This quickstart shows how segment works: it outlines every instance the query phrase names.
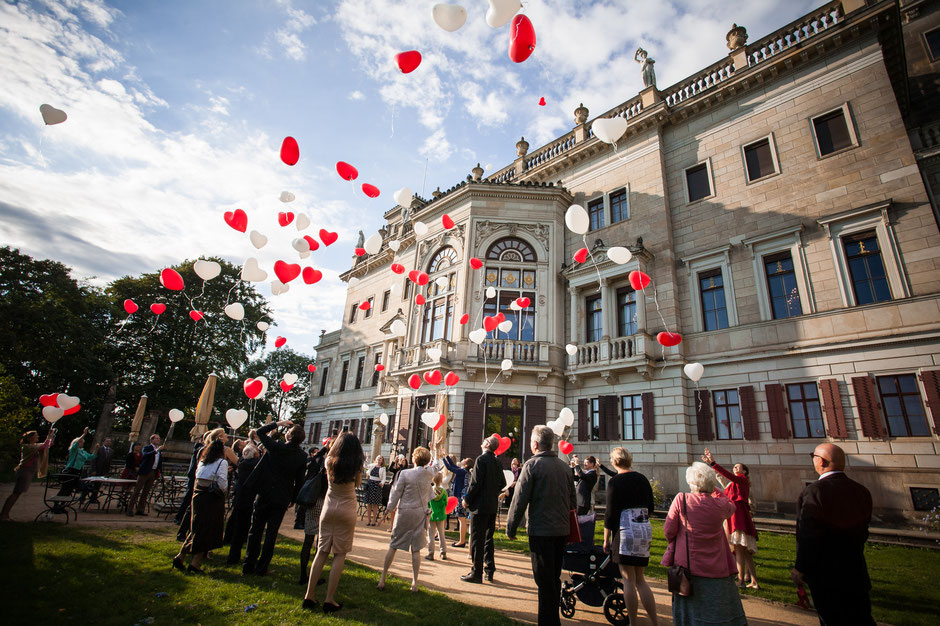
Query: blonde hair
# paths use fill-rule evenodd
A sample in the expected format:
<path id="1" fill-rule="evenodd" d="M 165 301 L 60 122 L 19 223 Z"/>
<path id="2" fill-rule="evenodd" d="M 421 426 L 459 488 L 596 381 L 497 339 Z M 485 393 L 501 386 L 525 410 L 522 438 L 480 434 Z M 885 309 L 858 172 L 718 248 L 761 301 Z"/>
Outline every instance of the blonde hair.
<path id="1" fill-rule="evenodd" d="M 632 454 L 623 447 L 617 447 L 611 451 L 610 458 L 612 464 L 619 469 L 630 469 L 632 466 Z"/>
<path id="2" fill-rule="evenodd" d="M 224 428 L 220 427 L 207 432 L 204 437 L 204 441 L 206 445 L 210 444 L 215 441 L 221 439 L 225 434 Z"/>
<path id="3" fill-rule="evenodd" d="M 428 464 L 431 459 L 431 454 L 429 450 L 423 446 L 419 446 L 412 452 L 412 459 L 415 465 L 420 467 Z"/>
<path id="4" fill-rule="evenodd" d="M 432 482 L 435 486 L 440 487 L 442 483 L 443 478 L 443 474 L 440 472 L 436 472 L 432 478 Z"/>

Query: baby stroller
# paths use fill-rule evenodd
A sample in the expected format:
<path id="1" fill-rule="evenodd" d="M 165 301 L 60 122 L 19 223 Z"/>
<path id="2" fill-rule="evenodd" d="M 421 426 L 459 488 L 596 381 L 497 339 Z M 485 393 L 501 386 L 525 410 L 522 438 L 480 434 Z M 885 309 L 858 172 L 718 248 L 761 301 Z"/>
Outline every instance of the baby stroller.
<path id="1" fill-rule="evenodd" d="M 561 614 L 569 619 L 574 616 L 576 604 L 578 600 L 590 606 L 602 606 L 605 617 L 611 624 L 622 626 L 628 625 L 629 621 L 620 580 L 621 574 L 618 565 L 611 560 L 611 556 L 598 547 L 593 547 L 588 551 L 578 548 L 569 547 L 564 554 L 563 569 L 569 573 L 571 580 L 563 583 L 560 601 Z"/>

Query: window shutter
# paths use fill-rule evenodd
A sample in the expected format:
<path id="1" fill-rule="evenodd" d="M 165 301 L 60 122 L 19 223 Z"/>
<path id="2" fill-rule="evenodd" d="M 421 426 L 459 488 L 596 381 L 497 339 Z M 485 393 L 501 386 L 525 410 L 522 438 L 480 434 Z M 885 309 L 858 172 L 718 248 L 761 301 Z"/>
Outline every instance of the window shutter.
<path id="1" fill-rule="evenodd" d="M 933 419 L 935 433 L 940 434 L 940 370 L 930 370 L 921 372 L 920 378 L 923 383 L 926 396 L 926 402 Z"/>
<path id="2" fill-rule="evenodd" d="M 851 378 L 863 436 L 874 438 L 884 438 L 885 434 L 879 411 L 879 404 L 875 392 L 873 381 L 869 376 L 860 376 Z"/>
<path id="3" fill-rule="evenodd" d="M 480 392 L 465 392 L 462 432 L 461 439 L 461 454 L 463 458 L 476 458 L 480 453 L 480 445 L 483 439 L 483 434 L 485 407 L 485 395 Z"/>
<path id="4" fill-rule="evenodd" d="M 745 440 L 760 440 L 759 424 L 753 386 L 743 386 L 738 389 L 744 434 Z"/>
<path id="5" fill-rule="evenodd" d="M 532 431 L 535 425 L 544 424 L 546 420 L 546 398 L 543 396 L 526 396 L 525 433 L 525 439 L 521 446 L 524 460 L 532 456 L 530 443 Z"/>
<path id="6" fill-rule="evenodd" d="M 349 429 L 350 433 L 360 438 L 360 443 L 362 442 L 361 437 L 359 437 L 359 419 L 350 420 Z"/>
<path id="7" fill-rule="evenodd" d="M 317 421 L 314 428 L 314 433 L 312 437 L 312 443 L 320 447 L 321 443 L 321 431 L 322 423 Z"/>
<path id="8" fill-rule="evenodd" d="M 400 406 L 398 422 L 398 431 L 395 444 L 403 444 L 408 441 L 408 436 L 410 428 L 411 418 L 413 407 L 413 400 L 410 396 L 406 398 L 402 398 Z"/>
<path id="9" fill-rule="evenodd" d="M 771 434 L 772 438 L 777 439 L 786 439 L 790 437 L 790 433 L 783 385 L 774 383 L 765 386 L 765 393 L 767 401 L 770 420 Z"/>
<path id="10" fill-rule="evenodd" d="M 578 399 L 578 441 L 590 441 L 591 439 L 589 413 L 590 407 L 588 399 Z"/>
<path id="11" fill-rule="evenodd" d="M 826 419 L 828 434 L 831 437 L 844 439 L 848 437 L 847 429 L 842 401 L 837 379 L 825 379 L 819 381 L 823 405 L 823 409 Z"/>
<path id="12" fill-rule="evenodd" d="M 642 404 L 643 436 L 643 440 L 655 440 L 655 424 L 653 408 L 653 400 L 654 394 L 651 392 L 644 392 L 641 397 Z"/>
<path id="13" fill-rule="evenodd" d="M 598 401 L 599 417 L 598 415 L 599 435 L 599 440 L 603 441 L 607 441 L 611 439 L 608 433 L 608 413 L 607 396 L 599 396 Z"/>
<path id="14" fill-rule="evenodd" d="M 710 441 L 714 439 L 714 433 L 712 423 L 712 417 L 710 392 L 706 390 L 697 390 L 695 393 L 695 406 L 698 437 L 699 441 Z"/>
<path id="15" fill-rule="evenodd" d="M 618 441 L 622 439 L 619 426 L 620 420 L 619 401 L 619 397 L 611 395 L 602 397 L 601 402 L 602 406 L 606 405 L 606 414 L 607 432 L 608 440 L 614 440 Z"/>

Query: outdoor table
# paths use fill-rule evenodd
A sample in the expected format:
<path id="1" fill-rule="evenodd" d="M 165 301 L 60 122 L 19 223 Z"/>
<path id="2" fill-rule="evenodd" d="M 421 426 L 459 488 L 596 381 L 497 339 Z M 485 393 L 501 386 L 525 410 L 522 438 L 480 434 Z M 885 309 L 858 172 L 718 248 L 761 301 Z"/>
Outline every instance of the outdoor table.
<path id="1" fill-rule="evenodd" d="M 128 487 L 133 487 L 137 481 L 132 479 L 113 478 L 101 476 L 94 476 L 81 479 L 83 483 L 98 484 L 98 497 L 99 499 L 106 487 L 105 499 L 103 504 L 98 500 L 99 510 L 103 510 L 108 511 L 113 500 L 117 499 L 120 504 L 124 505 L 126 500 Z M 93 503 L 90 499 L 84 506 L 83 511 L 87 511 L 88 507 Z"/>

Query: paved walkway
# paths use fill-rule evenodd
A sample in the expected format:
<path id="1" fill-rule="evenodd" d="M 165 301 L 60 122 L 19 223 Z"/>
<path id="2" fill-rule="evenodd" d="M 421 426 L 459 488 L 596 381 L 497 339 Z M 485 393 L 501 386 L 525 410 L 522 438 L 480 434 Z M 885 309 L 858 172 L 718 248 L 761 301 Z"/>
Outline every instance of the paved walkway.
<path id="1" fill-rule="evenodd" d="M 421 587 L 442 592 L 461 602 L 493 608 L 521 622 L 537 623 L 537 601 L 529 557 L 520 553 L 497 550 L 496 557 L 497 572 L 493 583 L 475 584 L 465 583 L 459 578 L 470 569 L 464 549 L 448 548 L 448 561 L 422 561 L 419 583 Z M 815 614 L 792 606 L 773 603 L 751 597 L 742 597 L 749 623 L 758 626 L 791 624 L 812 626 L 819 623 Z M 380 571 L 388 545 L 388 523 L 378 528 L 366 527 L 363 521 L 358 527 L 351 560 Z M 101 513 L 92 508 L 86 513 L 79 513 L 78 521 L 70 520 L 70 525 L 109 527 L 168 527 L 170 523 L 153 513 L 146 517 L 128 517 L 116 511 Z M 14 520 L 31 522 L 42 509 L 42 485 L 37 481 L 31 490 L 17 502 L 12 515 Z M 654 580 L 650 583 L 655 593 L 661 625 L 671 624 L 671 597 L 663 582 Z M 562 619 L 563 623 L 587 623 L 608 624 L 600 607 L 590 607 L 578 602 L 573 620 Z M 411 574 L 410 557 L 399 551 L 390 570 L 392 574 L 410 581 Z M 280 530 L 283 535 L 302 541 L 304 532 L 292 529 L 294 511 L 289 511 Z M 12 491 L 12 484 L 0 485 L 0 501 Z M 641 607 L 638 624 L 648 623 Z M 61 515 L 54 523 L 64 523 Z"/>

